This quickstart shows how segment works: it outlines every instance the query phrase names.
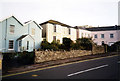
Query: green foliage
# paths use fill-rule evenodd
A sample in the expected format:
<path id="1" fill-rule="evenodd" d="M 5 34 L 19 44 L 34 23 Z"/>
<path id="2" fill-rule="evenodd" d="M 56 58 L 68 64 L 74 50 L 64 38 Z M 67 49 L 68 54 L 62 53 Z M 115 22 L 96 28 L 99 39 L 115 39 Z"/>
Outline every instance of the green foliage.
<path id="1" fill-rule="evenodd" d="M 75 44 L 73 45 L 73 49 L 78 49 L 87 50 L 91 50 L 92 49 L 92 45 L 93 41 L 92 42 L 91 38 L 80 38 L 78 39 L 77 39 Z"/>
<path id="2" fill-rule="evenodd" d="M 93 41 L 92 42 L 91 38 L 81 38 L 76 40 L 76 43 L 75 43 L 69 38 L 65 38 L 67 37 L 63 38 L 63 45 L 62 43 L 61 45 L 59 41 L 54 41 L 50 43 L 45 40 L 42 41 L 41 48 L 42 50 L 46 50 L 47 49 L 56 51 L 57 50 L 68 50 L 68 51 L 72 49 L 79 50 L 77 49 L 87 50 L 91 50 L 92 49 L 92 45 Z"/>
<path id="3" fill-rule="evenodd" d="M 66 50 L 70 50 L 71 49 L 73 45 L 73 41 L 69 38 L 63 38 L 63 43 L 65 51 Z"/>
<path id="4" fill-rule="evenodd" d="M 41 44 L 41 49 L 46 50 L 46 49 L 50 49 L 51 47 L 50 48 L 50 43 L 48 42 L 44 39 Z"/>
<path id="5" fill-rule="evenodd" d="M 59 41 L 54 41 L 50 43 L 45 40 L 43 40 L 41 44 L 41 49 L 45 50 L 49 50 L 47 49 L 52 50 L 56 50 L 54 51 L 59 50 L 60 46 Z"/>
<path id="6" fill-rule="evenodd" d="M 33 64 L 34 62 L 35 55 L 34 52 L 21 52 L 19 53 L 3 53 L 3 66 L 4 68 L 13 66 L 14 68 L 16 65 L 15 64 L 19 65 L 17 66 L 23 65 Z"/>

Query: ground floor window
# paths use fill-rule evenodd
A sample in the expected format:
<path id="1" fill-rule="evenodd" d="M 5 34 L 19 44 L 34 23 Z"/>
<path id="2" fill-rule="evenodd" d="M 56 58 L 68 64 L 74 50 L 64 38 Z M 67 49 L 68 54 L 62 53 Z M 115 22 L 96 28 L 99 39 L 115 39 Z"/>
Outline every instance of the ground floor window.
<path id="1" fill-rule="evenodd" d="M 29 41 L 27 41 L 27 51 L 29 48 Z"/>
<path id="2" fill-rule="evenodd" d="M 53 40 L 56 41 L 56 36 L 53 36 Z"/>
<path id="3" fill-rule="evenodd" d="M 14 40 L 9 40 L 9 49 L 13 49 L 14 47 Z"/>

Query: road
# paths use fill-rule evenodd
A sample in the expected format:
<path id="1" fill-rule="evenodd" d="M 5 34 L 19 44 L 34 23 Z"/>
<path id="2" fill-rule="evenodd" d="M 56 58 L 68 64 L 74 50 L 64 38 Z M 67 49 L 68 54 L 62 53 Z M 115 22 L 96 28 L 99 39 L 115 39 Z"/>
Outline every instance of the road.
<path id="1" fill-rule="evenodd" d="M 58 66 L 47 68 L 41 69 L 34 71 L 23 73 L 11 75 L 5 76 L 3 76 L 3 80 L 6 79 L 10 79 L 8 80 L 13 79 L 119 79 L 120 75 L 119 77 L 120 69 L 119 71 L 120 67 L 120 56 L 110 56 L 108 57 L 100 58 L 84 61 L 77 62 L 69 64 Z"/>

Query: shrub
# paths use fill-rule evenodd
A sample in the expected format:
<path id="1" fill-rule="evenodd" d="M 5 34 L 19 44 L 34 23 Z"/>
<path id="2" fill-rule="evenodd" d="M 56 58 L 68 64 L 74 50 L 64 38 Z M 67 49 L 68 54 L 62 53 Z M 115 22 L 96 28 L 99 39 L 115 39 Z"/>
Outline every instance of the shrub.
<path id="1" fill-rule="evenodd" d="M 77 39 L 75 44 L 74 44 L 72 48 L 75 49 L 90 50 L 92 49 L 92 43 L 93 43 L 91 39 L 92 38 L 80 38 L 78 39 Z"/>
<path id="2" fill-rule="evenodd" d="M 73 41 L 69 38 L 63 38 L 63 42 L 64 46 L 63 48 L 66 50 L 70 50 L 72 47 Z"/>

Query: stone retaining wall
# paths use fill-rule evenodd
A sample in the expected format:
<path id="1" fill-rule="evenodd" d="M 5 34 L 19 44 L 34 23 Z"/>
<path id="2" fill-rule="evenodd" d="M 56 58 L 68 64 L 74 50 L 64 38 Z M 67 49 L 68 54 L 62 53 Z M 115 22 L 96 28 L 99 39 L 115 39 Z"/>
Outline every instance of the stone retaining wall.
<path id="1" fill-rule="evenodd" d="M 91 53 L 91 51 L 81 50 L 72 50 L 70 51 L 36 51 L 35 54 L 35 63 L 38 63 L 48 61 L 54 60 L 63 59 L 69 58 L 82 56 L 86 55 L 90 55 Z"/>

